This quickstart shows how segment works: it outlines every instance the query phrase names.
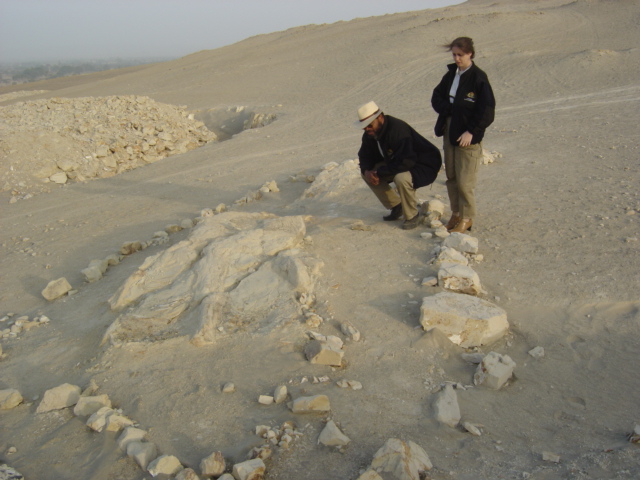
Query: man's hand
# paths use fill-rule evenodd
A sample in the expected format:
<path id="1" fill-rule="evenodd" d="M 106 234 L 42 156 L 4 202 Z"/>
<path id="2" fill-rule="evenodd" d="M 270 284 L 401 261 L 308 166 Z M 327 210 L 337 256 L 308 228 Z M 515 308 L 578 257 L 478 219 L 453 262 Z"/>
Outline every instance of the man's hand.
<path id="1" fill-rule="evenodd" d="M 368 183 L 374 186 L 377 186 L 380 182 L 379 178 L 376 171 L 370 171 L 368 170 L 364 172 L 365 178 L 367 182 Z"/>
<path id="2" fill-rule="evenodd" d="M 459 147 L 466 147 L 470 145 L 473 138 L 473 136 L 470 132 L 466 131 L 456 140 L 459 142 Z"/>

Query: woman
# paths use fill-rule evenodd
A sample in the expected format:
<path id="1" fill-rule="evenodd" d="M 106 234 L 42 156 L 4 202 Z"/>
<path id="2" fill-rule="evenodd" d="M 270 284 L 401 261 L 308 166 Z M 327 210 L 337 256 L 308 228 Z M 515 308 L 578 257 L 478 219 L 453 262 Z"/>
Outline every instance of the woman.
<path id="1" fill-rule="evenodd" d="M 444 47 L 451 52 L 455 63 L 448 65 L 448 70 L 437 87 L 433 91 L 431 102 L 434 109 L 439 115 L 435 128 L 435 136 L 444 136 L 443 141 L 446 174 L 447 178 L 446 182 L 452 215 L 446 226 L 448 231 L 463 233 L 471 229 L 476 212 L 474 189 L 477 181 L 477 173 L 482 157 L 482 141 L 486 128 L 494 121 L 495 100 L 491 86 L 485 73 L 473 61 L 475 54 L 473 40 L 468 37 L 459 37 Z"/>

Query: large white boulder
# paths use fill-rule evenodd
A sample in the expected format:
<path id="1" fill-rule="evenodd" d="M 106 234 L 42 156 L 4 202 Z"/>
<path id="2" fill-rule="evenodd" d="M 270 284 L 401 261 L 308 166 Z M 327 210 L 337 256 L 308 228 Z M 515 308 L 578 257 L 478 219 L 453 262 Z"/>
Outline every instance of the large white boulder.
<path id="1" fill-rule="evenodd" d="M 397 480 L 420 480 L 420 474 L 429 470 L 432 468 L 432 464 L 426 452 L 418 445 L 410 441 L 406 442 L 401 440 L 392 438 L 387 441 L 375 454 L 370 467 L 378 473 L 385 479 L 390 478 Z"/>
<path id="2" fill-rule="evenodd" d="M 506 312 L 501 308 L 489 302 L 476 297 L 448 292 L 443 292 L 423 299 L 420 323 L 427 332 L 436 327 L 440 330 L 454 343 L 466 348 L 489 344 L 500 338 L 508 331 L 509 325 Z"/>

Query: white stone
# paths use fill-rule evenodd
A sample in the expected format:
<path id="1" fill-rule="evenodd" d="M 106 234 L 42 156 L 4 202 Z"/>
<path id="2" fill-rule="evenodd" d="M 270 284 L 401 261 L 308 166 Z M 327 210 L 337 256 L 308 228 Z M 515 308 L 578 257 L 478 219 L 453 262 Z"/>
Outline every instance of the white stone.
<path id="1" fill-rule="evenodd" d="M 36 413 L 41 413 L 66 408 L 75 405 L 79 400 L 81 393 L 81 388 L 78 386 L 66 383 L 46 391 L 41 402 L 37 408 Z"/>
<path id="2" fill-rule="evenodd" d="M 217 451 L 211 454 L 207 457 L 201 460 L 200 465 L 200 470 L 202 475 L 206 476 L 210 476 L 217 477 L 223 474 L 226 467 L 226 463 L 224 457 L 222 453 Z"/>
<path id="3" fill-rule="evenodd" d="M 123 255 L 129 255 L 138 251 L 142 249 L 142 245 L 140 241 L 128 241 L 124 243 L 123 243 L 120 249 L 120 253 Z"/>
<path id="4" fill-rule="evenodd" d="M 89 283 L 93 283 L 101 279 L 103 275 L 99 267 L 95 266 L 91 266 L 81 270 L 81 274 L 82 274 L 85 281 Z"/>
<path id="5" fill-rule="evenodd" d="M 546 461 L 555 463 L 559 463 L 560 461 L 560 456 L 552 452 L 544 451 L 542 453 L 542 457 L 543 461 Z"/>
<path id="6" fill-rule="evenodd" d="M 233 477 L 237 480 L 262 480 L 266 469 L 264 462 L 260 458 L 254 459 L 235 464 L 233 467 Z"/>
<path id="7" fill-rule="evenodd" d="M 236 388 L 234 383 L 229 382 L 223 385 L 222 392 L 225 393 L 231 393 L 235 392 Z"/>
<path id="8" fill-rule="evenodd" d="M 106 417 L 106 431 L 116 432 L 121 430 L 126 427 L 132 426 L 134 423 L 133 421 L 125 416 L 118 414 L 111 414 Z"/>
<path id="9" fill-rule="evenodd" d="M 424 286 L 437 286 L 438 282 L 438 279 L 434 276 L 430 276 L 424 278 L 421 283 Z"/>
<path id="10" fill-rule="evenodd" d="M 325 395 L 318 395 L 314 396 L 299 397 L 293 401 L 291 409 L 293 413 L 329 412 L 330 410 L 330 403 L 329 398 Z"/>
<path id="11" fill-rule="evenodd" d="M 274 396 L 274 400 L 276 404 L 278 404 L 282 403 L 287 399 L 288 393 L 287 387 L 283 385 L 282 385 L 275 387 Z"/>
<path id="12" fill-rule="evenodd" d="M 461 419 L 461 415 L 456 392 L 451 384 L 446 384 L 444 388 L 437 396 L 434 405 L 435 418 L 440 422 L 452 427 L 456 427 Z"/>
<path id="13" fill-rule="evenodd" d="M 258 399 L 258 402 L 263 405 L 270 405 L 274 403 L 274 398 L 273 396 L 265 395 L 260 395 Z"/>
<path id="14" fill-rule="evenodd" d="M 123 432 L 119 437 L 117 442 L 120 449 L 126 451 L 128 444 L 134 441 L 141 441 L 147 436 L 147 431 L 134 427 L 130 426 L 125 428 Z"/>
<path id="15" fill-rule="evenodd" d="M 359 330 L 348 321 L 343 321 L 340 325 L 341 331 L 348 339 L 354 342 L 359 342 L 361 334 Z"/>
<path id="16" fill-rule="evenodd" d="M 368 470 L 363 473 L 363 474 L 359 476 L 357 480 L 385 480 L 374 470 Z"/>
<path id="17" fill-rule="evenodd" d="M 322 444 L 328 446 L 343 446 L 348 445 L 351 441 L 351 439 L 345 435 L 343 433 L 337 426 L 333 420 L 329 420 L 322 431 L 320 435 L 318 440 L 318 444 Z"/>
<path id="18" fill-rule="evenodd" d="M 452 342 L 465 348 L 486 345 L 500 338 L 508 331 L 509 325 L 506 312 L 502 309 L 491 303 L 475 297 L 447 292 L 443 292 L 432 296 L 424 298 L 421 308 L 421 324 L 426 331 L 437 328 L 443 332 Z"/>
<path id="19" fill-rule="evenodd" d="M 89 417 L 86 423 L 88 427 L 97 432 L 101 432 L 107 424 L 107 418 L 115 413 L 114 409 L 107 407 L 103 407 Z"/>
<path id="20" fill-rule="evenodd" d="M 419 480 L 421 473 L 431 470 L 432 464 L 426 452 L 419 446 L 412 441 L 405 442 L 401 440 L 392 438 L 387 441 L 375 454 L 370 468 L 382 474 L 384 478 L 391 478 L 397 480 Z M 388 477 L 383 474 L 391 475 Z"/>
<path id="21" fill-rule="evenodd" d="M 471 295 L 477 295 L 483 291 L 481 286 L 479 277 L 475 271 L 470 267 L 453 263 L 442 263 L 438 272 L 438 283 L 444 288 L 448 290 L 459 292 Z"/>
<path id="22" fill-rule="evenodd" d="M 133 441 L 127 444 L 127 455 L 133 458 L 144 471 L 151 461 L 157 457 L 157 450 L 155 444 L 149 442 Z"/>
<path id="23" fill-rule="evenodd" d="M 441 265 L 445 263 L 453 263 L 461 265 L 468 265 L 468 259 L 461 253 L 457 250 L 453 248 L 445 246 L 441 248 L 439 253 L 435 261 L 435 265 Z"/>
<path id="24" fill-rule="evenodd" d="M 104 259 L 94 259 L 96 260 L 92 260 L 89 264 L 89 267 L 97 267 L 103 275 L 107 271 L 109 264 L 108 260 Z"/>
<path id="25" fill-rule="evenodd" d="M 445 239 L 443 243 L 443 246 L 449 247 L 464 253 L 476 254 L 478 251 L 478 239 L 467 234 L 454 232 Z"/>
<path id="26" fill-rule="evenodd" d="M 148 466 L 147 470 L 152 476 L 165 475 L 173 475 L 179 472 L 184 468 L 178 458 L 172 455 L 162 455 L 151 462 Z"/>
<path id="27" fill-rule="evenodd" d="M 495 352 L 491 352 L 484 357 L 482 361 L 478 366 L 474 375 L 474 385 L 482 385 L 496 390 L 501 388 L 511 377 L 517 364 L 507 355 L 502 355 Z"/>
<path id="28" fill-rule="evenodd" d="M 58 172 L 48 178 L 52 181 L 57 184 L 64 184 L 68 181 L 68 177 L 66 173 L 64 172 Z"/>
<path id="29" fill-rule="evenodd" d="M 539 359 L 539 358 L 543 358 L 545 354 L 544 348 L 540 346 L 537 346 L 530 350 L 529 350 L 528 354 L 534 358 Z"/>
<path id="30" fill-rule="evenodd" d="M 462 427 L 468 432 L 475 436 L 480 436 L 482 435 L 481 431 L 478 427 L 478 426 L 472 423 L 468 422 L 463 422 Z"/>
<path id="31" fill-rule="evenodd" d="M 17 389 L 4 389 L 0 391 L 0 410 L 6 410 L 14 408 L 19 405 L 23 401 L 23 397 Z"/>
<path id="32" fill-rule="evenodd" d="M 91 396 L 81 396 L 78 400 L 73 411 L 74 415 L 79 416 L 90 416 L 102 408 L 107 407 L 111 408 L 112 406 L 111 402 L 107 394 L 101 394 L 103 395 Z"/>
<path id="33" fill-rule="evenodd" d="M 193 469 L 189 468 L 186 468 L 177 473 L 174 480 L 200 480 L 200 478 Z M 232 480 L 233 480 L 233 476 L 230 476 Z"/>
<path id="34" fill-rule="evenodd" d="M 41 293 L 46 300 L 51 301 L 61 297 L 69 292 L 72 288 L 67 279 L 63 277 L 49 282 L 45 288 Z"/>
<path id="35" fill-rule="evenodd" d="M 305 347 L 305 354 L 307 359 L 313 364 L 317 364 L 333 366 L 340 366 L 345 352 L 340 348 L 336 348 L 335 344 L 318 340 L 311 340 Z"/>

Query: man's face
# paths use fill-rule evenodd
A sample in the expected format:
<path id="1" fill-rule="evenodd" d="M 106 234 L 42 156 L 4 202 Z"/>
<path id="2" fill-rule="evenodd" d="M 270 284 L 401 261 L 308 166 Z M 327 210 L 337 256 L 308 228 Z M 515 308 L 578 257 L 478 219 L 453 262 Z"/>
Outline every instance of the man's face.
<path id="1" fill-rule="evenodd" d="M 384 116 L 380 115 L 370 124 L 364 128 L 365 133 L 371 137 L 375 137 L 380 131 L 382 129 L 383 121 L 383 117 Z"/>

